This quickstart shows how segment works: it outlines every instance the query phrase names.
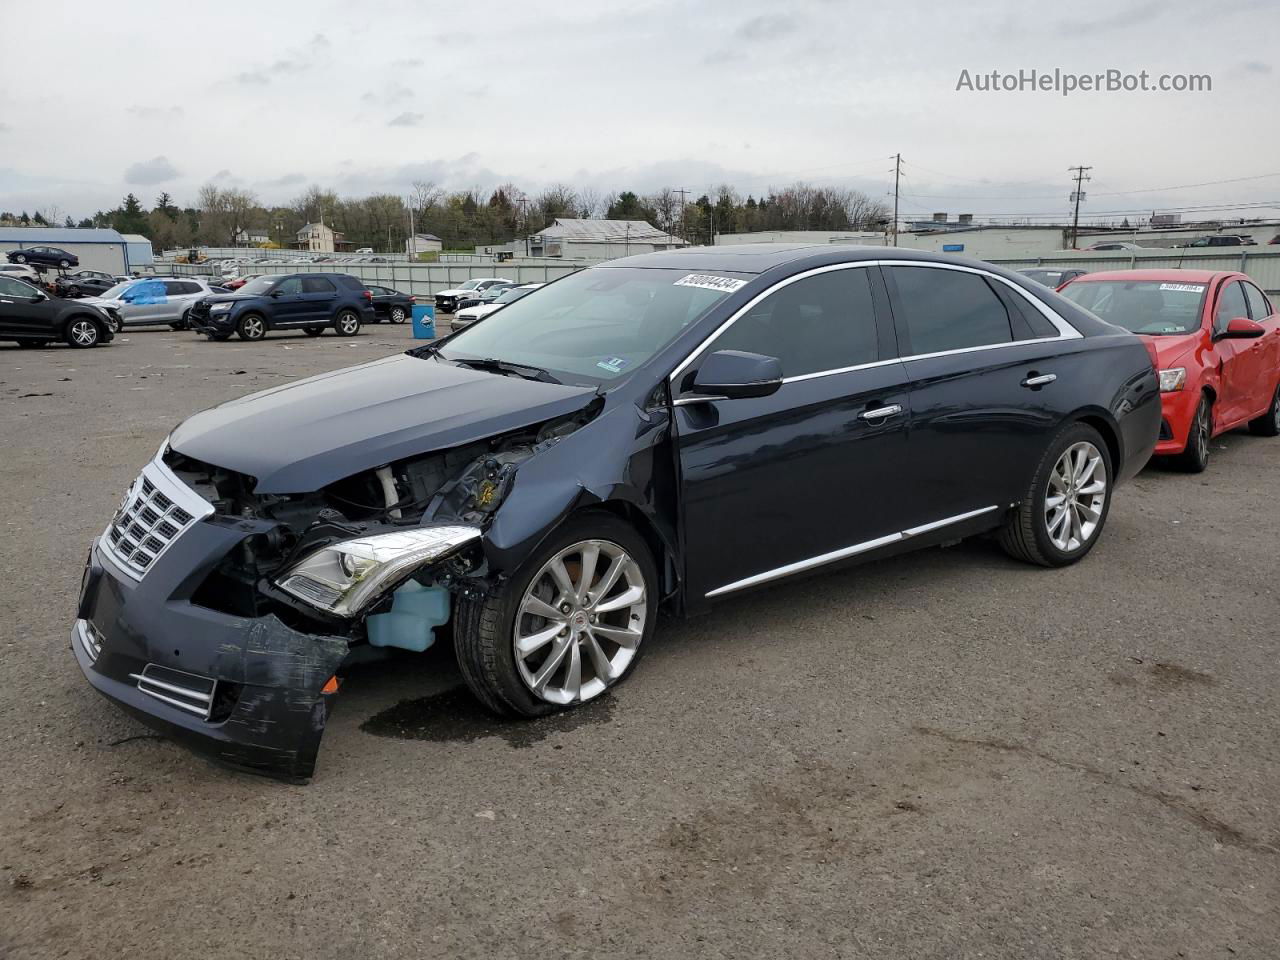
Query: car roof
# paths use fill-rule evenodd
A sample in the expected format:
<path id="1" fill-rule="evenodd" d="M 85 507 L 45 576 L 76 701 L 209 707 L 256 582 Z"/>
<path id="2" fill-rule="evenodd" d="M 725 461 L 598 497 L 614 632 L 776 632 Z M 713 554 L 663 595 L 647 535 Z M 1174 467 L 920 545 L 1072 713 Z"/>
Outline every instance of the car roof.
<path id="1" fill-rule="evenodd" d="M 1220 278 L 1238 276 L 1236 272 L 1169 268 L 1162 269 L 1146 269 L 1094 272 L 1075 278 L 1072 283 L 1111 281 L 1142 282 L 1179 282 L 1208 284 Z"/>
<path id="2" fill-rule="evenodd" d="M 848 244 L 754 244 L 748 243 L 657 252 L 612 260 L 591 269 L 604 269 L 621 266 L 632 267 L 685 269 L 702 271 L 709 270 L 755 274 L 788 265 L 798 266 L 885 259 L 953 263 L 990 270 L 992 265 L 953 255 L 898 247 L 872 246 Z"/>

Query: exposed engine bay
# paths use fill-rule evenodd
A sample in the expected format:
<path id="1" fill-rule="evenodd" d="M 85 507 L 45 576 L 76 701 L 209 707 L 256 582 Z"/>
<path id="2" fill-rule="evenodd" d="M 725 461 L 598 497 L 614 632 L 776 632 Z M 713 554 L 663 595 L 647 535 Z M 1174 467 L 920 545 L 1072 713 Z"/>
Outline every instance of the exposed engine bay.
<path id="1" fill-rule="evenodd" d="M 598 398 L 577 413 L 495 437 L 390 463 L 349 476 L 313 492 L 290 494 L 255 494 L 255 478 L 189 458 L 171 449 L 164 456 L 165 465 L 215 508 L 207 522 L 233 526 L 245 534 L 239 545 L 220 561 L 191 596 L 194 603 L 237 616 L 256 617 L 272 613 L 297 630 L 347 635 L 353 643 L 365 640 L 365 616 L 390 610 L 392 589 L 355 619 L 333 618 L 279 589 L 276 578 L 309 555 L 329 545 L 368 536 L 418 528 L 427 523 L 457 523 L 485 527 L 510 491 L 520 466 L 594 418 L 603 404 Z M 420 584 L 455 590 L 464 582 L 475 584 L 484 577 L 484 559 L 478 544 L 409 575 Z"/>

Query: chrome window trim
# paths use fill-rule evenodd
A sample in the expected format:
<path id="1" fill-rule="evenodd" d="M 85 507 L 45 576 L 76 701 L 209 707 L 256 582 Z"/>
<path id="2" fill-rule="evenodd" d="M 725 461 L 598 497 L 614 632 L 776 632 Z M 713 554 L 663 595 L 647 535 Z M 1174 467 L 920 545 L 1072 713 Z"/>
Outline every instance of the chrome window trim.
<path id="1" fill-rule="evenodd" d="M 1001 509 L 997 504 L 928 523 L 782 566 L 732 582 L 707 592 L 704 596 L 711 598 L 778 579 L 899 542 Z"/>
<path id="2" fill-rule="evenodd" d="M 1082 334 L 1065 319 L 1036 298 L 1030 296 L 1016 284 L 991 272 L 961 264 L 952 264 L 929 261 L 882 259 L 824 265 L 786 278 L 758 294 L 736 311 L 698 344 L 668 375 L 668 383 L 674 387 L 677 380 L 714 340 L 763 300 L 789 285 L 812 276 L 837 270 L 903 266 L 939 269 L 970 273 L 1002 283 L 1020 299 L 1019 304 L 1029 304 L 1039 311 L 1059 332 L 1059 336 L 1010 341 L 922 354 L 914 354 L 783 378 L 783 384 L 856 371 L 897 363 L 1038 343 L 1048 343 L 1083 338 Z"/>

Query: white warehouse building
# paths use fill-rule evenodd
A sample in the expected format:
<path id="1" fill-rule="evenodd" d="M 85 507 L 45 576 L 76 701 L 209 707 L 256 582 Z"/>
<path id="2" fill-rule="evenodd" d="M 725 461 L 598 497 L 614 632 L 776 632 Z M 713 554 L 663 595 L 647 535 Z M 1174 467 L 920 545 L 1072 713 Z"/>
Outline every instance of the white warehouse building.
<path id="1" fill-rule="evenodd" d="M 91 229 L 42 227 L 0 227 L 0 254 L 6 255 L 13 251 L 42 246 L 54 247 L 75 255 L 79 260 L 78 269 L 96 270 L 114 275 L 127 275 L 150 267 L 153 262 L 151 241 L 139 235 L 124 236 L 113 229 Z M 56 273 L 56 268 L 51 268 L 51 272 Z"/>

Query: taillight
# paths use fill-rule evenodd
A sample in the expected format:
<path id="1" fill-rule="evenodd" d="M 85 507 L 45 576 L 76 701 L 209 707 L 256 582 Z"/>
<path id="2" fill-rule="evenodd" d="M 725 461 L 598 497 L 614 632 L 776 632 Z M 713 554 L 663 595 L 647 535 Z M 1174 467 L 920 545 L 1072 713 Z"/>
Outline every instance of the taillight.
<path id="1" fill-rule="evenodd" d="M 409 295 L 409 299 L 411 304 L 415 304 L 416 302 L 416 295 Z"/>
<path id="2" fill-rule="evenodd" d="M 367 301 L 372 302 L 373 296 L 372 292 L 367 289 L 363 291 L 363 295 Z"/>

